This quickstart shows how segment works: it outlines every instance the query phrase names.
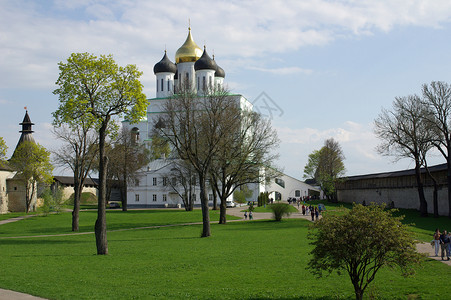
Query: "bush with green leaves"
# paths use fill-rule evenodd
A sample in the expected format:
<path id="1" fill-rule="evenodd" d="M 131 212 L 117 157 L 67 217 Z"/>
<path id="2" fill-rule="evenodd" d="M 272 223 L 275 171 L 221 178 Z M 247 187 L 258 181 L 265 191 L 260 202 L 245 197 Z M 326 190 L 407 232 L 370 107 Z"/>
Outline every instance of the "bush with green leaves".
<path id="1" fill-rule="evenodd" d="M 41 197 L 43 200 L 43 204 L 42 211 L 44 215 L 48 215 L 52 211 L 57 213 L 61 212 L 62 207 L 65 201 L 63 199 L 63 192 L 61 188 L 56 189 L 52 191 L 49 187 L 42 192 Z"/>
<path id="2" fill-rule="evenodd" d="M 275 203 L 270 205 L 270 209 L 272 210 L 275 221 L 281 221 L 283 217 L 284 216 L 288 216 L 291 214 L 290 209 L 290 205 L 289 205 L 285 203 Z"/>
<path id="3" fill-rule="evenodd" d="M 377 272 L 384 266 L 399 268 L 404 276 L 413 274 L 415 270 L 413 266 L 420 262 L 420 254 L 416 252 L 415 242 L 406 226 L 401 221 L 404 217 L 396 217 L 392 214 L 397 210 L 387 209 L 382 205 L 373 204 L 366 206 L 358 204 L 343 215 L 327 215 L 313 224 L 309 236 L 314 248 L 310 253 L 312 257 L 307 267 L 318 277 L 322 276 L 323 271 L 329 274 L 335 271 L 340 275 L 342 271 L 348 273 L 355 290 L 356 299 L 362 299 L 364 291 L 374 279 Z"/>

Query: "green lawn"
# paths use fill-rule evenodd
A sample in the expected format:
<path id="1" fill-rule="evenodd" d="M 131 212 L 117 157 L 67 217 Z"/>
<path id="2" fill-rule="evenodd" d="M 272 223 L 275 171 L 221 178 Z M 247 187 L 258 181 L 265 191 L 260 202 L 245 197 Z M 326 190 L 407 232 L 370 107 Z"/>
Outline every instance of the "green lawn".
<path id="1" fill-rule="evenodd" d="M 353 289 L 347 276 L 334 274 L 317 280 L 306 268 L 311 247 L 307 238 L 309 221 L 297 219 L 288 219 L 281 222 L 265 221 L 231 222 L 225 225 L 211 225 L 212 237 L 200 239 L 201 225 L 180 226 L 126 231 L 108 232 L 109 256 L 96 256 L 94 234 L 52 237 L 9 239 L 0 237 L 0 252 L 2 256 L 0 287 L 24 292 L 50 299 L 354 299 Z M 426 260 L 415 277 L 403 279 L 397 270 L 382 269 L 370 291 L 380 299 L 407 299 L 409 295 L 414 299 L 446 299 L 449 295 L 448 289 L 436 288 L 448 285 L 451 277 L 451 267 L 436 261 Z M 108 212 L 108 229 L 114 229 L 196 221 L 200 221 L 200 212 L 168 211 L 150 211 Z M 0 226 L 1 237 L 20 233 L 24 235 L 68 232 L 70 213 L 33 218 Z M 96 212 L 82 212 L 81 221 L 83 231 L 91 231 Z M 212 219 L 217 217 L 217 212 L 212 212 Z"/>

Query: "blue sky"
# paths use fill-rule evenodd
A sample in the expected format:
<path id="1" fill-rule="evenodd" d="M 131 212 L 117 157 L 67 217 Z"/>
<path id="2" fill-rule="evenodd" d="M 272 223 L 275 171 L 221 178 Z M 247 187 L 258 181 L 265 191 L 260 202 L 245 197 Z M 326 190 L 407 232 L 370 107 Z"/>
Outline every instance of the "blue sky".
<path id="1" fill-rule="evenodd" d="M 344 1 L 317 0 L 301 1 L 125 1 L 80 0 L 76 1 L 42 1 L 0 0 L 0 134 L 7 142 L 11 154 L 19 138 L 19 125 L 24 115 L 24 106 L 28 107 L 30 116 L 35 125 L 35 139 L 47 148 L 54 149 L 60 144 L 51 135 L 51 113 L 57 108 L 57 98 L 52 94 L 58 74 L 57 63 L 65 60 L 73 52 L 88 52 L 96 54 L 113 54 L 119 65 L 136 64 L 144 73 L 142 79 L 148 99 L 155 96 L 155 79 L 152 66 L 160 60 L 166 48 L 172 62 L 176 51 L 186 39 L 189 18 L 194 39 L 200 47 L 205 44 L 210 54 L 215 54 L 216 61 L 226 72 L 225 80 L 232 92 L 242 94 L 257 107 L 262 107 L 264 100 L 273 105 L 272 122 L 281 139 L 279 165 L 291 176 L 301 178 L 309 153 L 320 148 L 326 139 L 332 137 L 339 141 L 346 157 L 347 176 L 405 169 L 413 166 L 409 159 L 394 163 L 391 157 L 382 157 L 374 151 L 379 142 L 373 133 L 373 122 L 383 107 L 389 108 L 394 98 L 420 92 L 422 84 L 437 80 L 450 82 L 451 58 L 451 2 L 438 0 Z M 436 155 L 430 158 L 429 165 L 445 162 L 442 157 Z"/>

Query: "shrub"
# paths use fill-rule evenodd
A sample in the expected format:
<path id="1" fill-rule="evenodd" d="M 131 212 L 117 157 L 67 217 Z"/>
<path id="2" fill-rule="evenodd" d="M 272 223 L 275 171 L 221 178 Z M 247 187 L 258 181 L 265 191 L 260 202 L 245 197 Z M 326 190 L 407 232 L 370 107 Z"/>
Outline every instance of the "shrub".
<path id="1" fill-rule="evenodd" d="M 291 214 L 290 209 L 290 205 L 289 205 L 285 203 L 275 203 L 270 205 L 270 209 L 272 210 L 275 221 L 281 221 L 283 216 L 288 216 Z"/>

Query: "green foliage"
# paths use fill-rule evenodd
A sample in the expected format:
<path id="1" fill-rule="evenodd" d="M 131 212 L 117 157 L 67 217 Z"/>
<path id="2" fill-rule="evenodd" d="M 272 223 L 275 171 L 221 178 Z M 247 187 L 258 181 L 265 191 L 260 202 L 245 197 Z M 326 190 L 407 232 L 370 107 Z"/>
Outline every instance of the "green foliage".
<path id="1" fill-rule="evenodd" d="M 162 156 L 169 157 L 170 153 L 170 147 L 168 141 L 159 135 L 155 133 L 152 137 L 151 151 L 150 156 L 152 160 L 158 159 L 164 157 Z"/>
<path id="2" fill-rule="evenodd" d="M 3 138 L 4 137 L 0 137 L 0 168 L 6 159 L 6 155 L 8 147 L 7 147 L 6 143 Z"/>
<path id="3" fill-rule="evenodd" d="M 252 202 L 250 202 L 248 209 L 249 213 L 250 212 L 254 211 L 254 203 Z"/>
<path id="4" fill-rule="evenodd" d="M 80 202 L 80 204 L 84 204 L 85 205 L 90 204 L 94 204 L 98 202 L 97 196 L 90 192 L 82 192 Z M 67 201 L 67 204 L 69 204 L 73 205 L 74 203 L 74 193 L 72 193 Z"/>
<path id="5" fill-rule="evenodd" d="M 335 199 L 335 185 L 345 173 L 345 169 L 343 161 L 345 158 L 339 143 L 332 138 L 326 140 L 323 147 L 319 150 L 313 151 L 309 156 L 308 161 L 304 169 L 304 177 L 311 177 L 318 183 L 328 199 Z"/>
<path id="6" fill-rule="evenodd" d="M 60 213 L 63 205 L 64 204 L 63 195 L 63 189 L 61 188 L 56 189 L 52 191 L 50 188 L 46 188 L 40 196 L 44 201 L 42 209 L 44 215 L 48 215 L 49 213 L 53 211 L 53 212 Z"/>
<path id="7" fill-rule="evenodd" d="M 290 207 L 292 206 L 285 203 L 275 203 L 270 205 L 270 208 L 273 213 L 273 218 L 274 216 L 275 221 L 281 221 L 284 215 L 285 216 L 289 216 L 291 212 L 290 211 Z"/>
<path id="8" fill-rule="evenodd" d="M 102 122 L 114 115 L 123 116 L 133 123 L 139 121 L 147 108 L 148 102 L 142 91 L 143 87 L 139 79 L 142 74 L 135 65 L 128 65 L 124 67 L 118 66 L 111 55 L 102 55 L 98 57 L 88 53 L 72 53 L 65 63 L 59 62 L 60 75 L 56 83 L 59 87 L 52 92 L 59 97 L 60 106 L 53 114 L 55 124 L 77 124 L 82 117 L 84 122 L 90 121 L 100 127 Z"/>
<path id="9" fill-rule="evenodd" d="M 235 190 L 233 193 L 233 198 L 236 203 L 242 203 L 240 204 L 246 203 L 246 199 L 252 197 L 253 191 L 248 188 L 247 185 L 242 185 L 239 190 Z"/>
<path id="10" fill-rule="evenodd" d="M 53 180 L 53 167 L 50 162 L 50 152 L 48 151 L 42 146 L 29 141 L 25 141 L 19 144 L 10 160 L 10 164 L 13 169 L 17 171 L 15 178 L 19 179 L 25 187 L 26 193 L 26 211 L 29 212 L 32 199 L 36 192 L 36 187 L 38 183 L 50 184 Z"/>
<path id="11" fill-rule="evenodd" d="M 366 288 L 374 279 L 377 272 L 384 266 L 392 267 L 399 266 L 404 277 L 414 273 L 413 265 L 419 263 L 420 255 L 416 252 L 415 243 L 406 226 L 401 223 L 402 217 L 392 217 L 394 210 L 384 210 L 384 206 L 371 205 L 365 206 L 358 204 L 342 216 L 327 215 L 315 223 L 309 237 L 312 241 L 314 248 L 311 252 L 312 257 L 307 267 L 315 274 L 321 278 L 323 271 L 330 273 L 336 270 L 339 274 L 343 271 L 347 272 L 352 282 L 357 299 L 361 299 Z"/>
<path id="12" fill-rule="evenodd" d="M 269 203 L 269 193 L 267 192 L 261 192 L 259 196 L 258 197 L 258 204 L 259 208 L 260 206 L 264 206 Z"/>

